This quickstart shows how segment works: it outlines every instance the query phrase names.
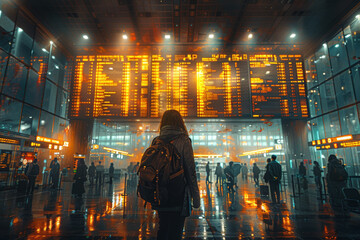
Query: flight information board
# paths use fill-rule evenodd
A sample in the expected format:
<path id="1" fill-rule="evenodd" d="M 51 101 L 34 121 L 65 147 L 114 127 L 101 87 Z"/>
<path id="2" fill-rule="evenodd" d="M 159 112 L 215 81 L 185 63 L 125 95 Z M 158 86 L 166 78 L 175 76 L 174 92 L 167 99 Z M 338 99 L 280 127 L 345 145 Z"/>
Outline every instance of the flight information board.
<path id="1" fill-rule="evenodd" d="M 301 118 L 308 117 L 302 55 L 248 54 L 212 54 L 208 55 L 192 54 L 170 54 L 168 55 L 104 55 L 80 56 L 76 58 L 71 100 L 70 117 L 75 118 L 100 117 L 158 118 L 166 109 L 176 109 L 185 117 L 241 117 L 245 118 L 254 117 L 270 117 Z"/>

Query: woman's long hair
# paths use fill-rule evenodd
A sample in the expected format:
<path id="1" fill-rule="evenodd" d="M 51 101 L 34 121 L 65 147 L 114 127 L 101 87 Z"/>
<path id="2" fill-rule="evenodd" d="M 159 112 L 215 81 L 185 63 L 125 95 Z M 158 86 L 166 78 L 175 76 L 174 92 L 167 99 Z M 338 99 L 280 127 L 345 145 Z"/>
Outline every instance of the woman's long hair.
<path id="1" fill-rule="evenodd" d="M 160 124 L 160 129 L 163 127 L 168 125 L 180 128 L 181 129 L 187 134 L 188 134 L 187 129 L 185 125 L 184 121 L 180 113 L 176 110 L 169 110 L 165 111 L 162 117 Z"/>

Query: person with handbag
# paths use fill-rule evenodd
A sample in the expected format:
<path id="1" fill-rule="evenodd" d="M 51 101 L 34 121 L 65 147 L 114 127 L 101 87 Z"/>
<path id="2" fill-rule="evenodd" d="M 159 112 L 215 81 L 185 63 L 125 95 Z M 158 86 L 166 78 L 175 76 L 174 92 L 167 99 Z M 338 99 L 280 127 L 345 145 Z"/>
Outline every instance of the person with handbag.
<path id="1" fill-rule="evenodd" d="M 75 182 L 73 183 L 72 194 L 79 198 L 82 198 L 82 194 L 85 193 L 85 189 L 84 184 L 87 180 L 87 167 L 85 164 L 84 159 L 79 159 L 78 162 L 78 166 L 76 174 L 74 176 L 74 180 Z"/>

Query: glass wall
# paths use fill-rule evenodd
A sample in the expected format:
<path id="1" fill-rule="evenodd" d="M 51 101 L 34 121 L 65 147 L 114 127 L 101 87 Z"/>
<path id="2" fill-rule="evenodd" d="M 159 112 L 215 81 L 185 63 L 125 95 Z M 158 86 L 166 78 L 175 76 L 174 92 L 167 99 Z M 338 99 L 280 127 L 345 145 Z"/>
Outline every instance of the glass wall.
<path id="1" fill-rule="evenodd" d="M 309 108 L 311 117 L 309 121 L 309 140 L 316 140 L 350 134 L 360 134 L 359 116 L 360 112 L 360 19 L 356 18 L 350 23 L 346 25 L 334 36 L 329 37 L 328 41 L 319 46 L 318 50 L 309 56 L 305 61 L 307 80 Z M 340 149 L 317 150 L 311 147 L 312 158 L 325 166 L 327 163 L 327 159 L 330 154 L 336 154 L 339 158 L 343 158 L 350 175 L 360 175 L 360 160 L 359 155 L 360 147 L 356 147 Z"/>
<path id="2" fill-rule="evenodd" d="M 0 39 L 0 130 L 4 130 L 22 134 L 34 136 L 38 135 L 53 138 L 62 139 L 67 139 L 65 129 L 68 125 L 67 115 L 69 90 L 69 80 L 65 78 L 71 75 L 66 73 L 67 63 L 65 55 L 37 25 L 33 22 L 18 8 L 9 1 L 0 1 L 0 30 L 2 33 Z"/>

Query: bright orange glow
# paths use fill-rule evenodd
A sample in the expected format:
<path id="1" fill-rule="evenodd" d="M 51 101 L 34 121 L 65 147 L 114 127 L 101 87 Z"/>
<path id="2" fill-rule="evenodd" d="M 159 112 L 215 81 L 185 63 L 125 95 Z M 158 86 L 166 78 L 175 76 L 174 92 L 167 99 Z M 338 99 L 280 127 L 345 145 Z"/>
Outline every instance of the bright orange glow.
<path id="1" fill-rule="evenodd" d="M 130 154 L 127 152 L 111 148 L 107 147 L 103 147 L 104 150 L 117 154 L 119 154 L 132 157 L 134 156 L 134 154 Z"/>
<path id="2" fill-rule="evenodd" d="M 351 135 L 348 135 L 344 136 L 336 137 L 336 141 L 340 141 L 351 140 L 353 139 L 353 136 Z"/>
<path id="3" fill-rule="evenodd" d="M 159 53 L 163 51 L 154 51 L 157 53 L 142 55 L 115 55 L 77 56 L 75 65 L 73 89 L 71 95 L 70 116 L 74 118 L 79 117 L 146 117 L 159 118 L 164 111 L 171 109 L 177 110 L 185 117 L 239 117 L 244 116 L 251 117 L 308 117 L 308 111 L 306 101 L 304 73 L 301 55 L 252 54 L 213 54 L 206 56 L 195 54 L 187 54 Z M 262 49 L 258 48 L 265 51 L 270 49 Z"/>
<path id="4" fill-rule="evenodd" d="M 240 155 L 239 156 L 255 155 L 257 154 L 269 152 L 269 151 L 274 150 L 274 147 L 270 147 L 262 149 L 261 149 L 245 152 L 244 152 Z"/>

